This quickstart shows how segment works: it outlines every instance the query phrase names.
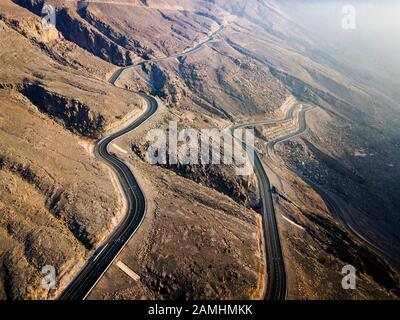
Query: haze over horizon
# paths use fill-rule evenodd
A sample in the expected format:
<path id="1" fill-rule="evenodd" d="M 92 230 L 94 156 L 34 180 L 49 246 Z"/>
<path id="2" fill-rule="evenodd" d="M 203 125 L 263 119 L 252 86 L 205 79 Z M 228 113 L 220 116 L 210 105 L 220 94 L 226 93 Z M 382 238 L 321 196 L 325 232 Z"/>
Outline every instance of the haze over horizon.
<path id="1" fill-rule="evenodd" d="M 0 0 L 0 232 L 0 299 L 67 300 L 164 300 L 173 301 L 216 300 L 361 300 L 400 299 L 400 42 L 399 1 L 194 0 L 125 0 L 85 1 L 42 0 Z M 354 29 L 342 28 L 345 15 L 356 24 Z M 180 315 L 177 305 L 168 310 Z M 242 158 L 236 155 L 249 155 L 245 165 Z M 43 14 L 45 4 L 50 11 Z"/>
<path id="2" fill-rule="evenodd" d="M 359 68 L 379 74 L 384 77 L 386 81 L 393 81 L 400 85 L 400 1 L 392 0 L 329 0 L 325 1 L 309 0 L 284 0 L 279 2 L 296 22 L 302 25 L 321 41 L 334 49 L 331 53 L 338 59 L 344 59 Z M 346 30 L 342 28 L 342 20 L 345 15 L 342 10 L 345 5 L 353 5 L 356 13 L 356 30 Z"/>

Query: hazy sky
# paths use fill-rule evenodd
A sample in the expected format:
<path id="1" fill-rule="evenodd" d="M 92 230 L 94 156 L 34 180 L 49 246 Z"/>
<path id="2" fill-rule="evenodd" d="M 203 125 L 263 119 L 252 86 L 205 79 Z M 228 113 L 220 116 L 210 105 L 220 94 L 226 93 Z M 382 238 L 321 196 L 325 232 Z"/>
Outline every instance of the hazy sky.
<path id="1" fill-rule="evenodd" d="M 278 1 L 295 20 L 323 40 L 337 48 L 337 55 L 341 56 L 369 70 L 379 71 L 396 78 L 400 75 L 400 0 L 350 0 L 346 1 L 340 0 L 282 0 Z M 356 30 L 346 30 L 342 28 L 342 21 L 345 15 L 341 11 L 345 5 L 353 5 L 355 10 Z"/>

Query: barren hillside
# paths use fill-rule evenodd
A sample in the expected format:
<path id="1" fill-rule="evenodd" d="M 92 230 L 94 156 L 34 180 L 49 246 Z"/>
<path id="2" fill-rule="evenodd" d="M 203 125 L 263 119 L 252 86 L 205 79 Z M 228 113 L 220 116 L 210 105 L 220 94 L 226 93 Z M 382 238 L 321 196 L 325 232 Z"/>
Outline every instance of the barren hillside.
<path id="1" fill-rule="evenodd" d="M 173 165 L 153 166 L 146 161 L 146 132 L 155 128 L 167 130 L 169 121 L 178 121 L 179 128 L 224 129 L 242 121 L 263 121 L 284 118 L 287 102 L 315 108 L 305 116 L 307 129 L 299 135 L 276 144 L 272 157 L 267 145 L 285 134 L 299 130 L 300 108 L 296 110 L 288 121 L 274 125 L 256 125 L 256 144 L 276 192 L 274 198 L 281 241 L 288 275 L 288 299 L 397 299 L 399 294 L 399 209 L 399 123 L 398 102 L 363 77 L 364 71 L 350 69 L 347 62 L 331 55 L 276 1 L 217 0 L 213 1 L 192 0 L 162 1 L 111 0 L 99 3 L 55 0 L 46 1 L 56 9 L 56 29 L 43 30 L 39 16 L 44 2 L 40 0 L 4 0 L 0 5 L 0 57 L 2 64 L 0 79 L 0 133 L 2 140 L 0 147 L 0 298 L 54 298 L 111 232 L 125 212 L 125 202 L 114 174 L 92 153 L 94 141 L 138 116 L 146 106 L 136 91 L 143 90 L 158 98 L 162 108 L 150 121 L 116 143 L 112 151 L 127 163 L 137 178 L 146 198 L 146 215 L 142 225 L 88 297 L 94 299 L 182 299 L 241 299 L 262 298 L 266 277 L 259 190 L 255 176 L 237 177 L 230 166 Z M 40 269 L 46 264 L 55 265 L 61 278 L 58 292 L 40 289 Z M 345 291 L 341 286 L 341 268 L 348 263 L 357 266 L 359 291 Z M 121 260 L 140 276 L 139 282 L 127 277 L 115 264 Z M 328 194 L 345 209 L 340 216 L 331 210 L 324 194 Z M 106 81 L 119 66 L 131 66 L 121 73 L 115 87 Z"/>

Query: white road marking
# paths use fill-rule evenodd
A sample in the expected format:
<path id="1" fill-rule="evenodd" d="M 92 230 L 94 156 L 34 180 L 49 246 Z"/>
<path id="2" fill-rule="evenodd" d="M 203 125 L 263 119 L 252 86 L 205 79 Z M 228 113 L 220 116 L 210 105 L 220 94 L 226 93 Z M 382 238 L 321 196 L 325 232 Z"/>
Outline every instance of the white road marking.
<path id="1" fill-rule="evenodd" d="M 128 152 L 117 145 L 113 143 L 112 146 L 121 152 L 127 154 Z"/>
<path id="2" fill-rule="evenodd" d="M 288 222 L 300 229 L 303 230 L 305 230 L 302 226 L 294 222 L 282 214 L 281 216 Z"/>
<path id="3" fill-rule="evenodd" d="M 120 261 L 118 261 L 116 265 L 124 272 L 135 281 L 139 281 L 140 280 L 140 276 L 138 275 L 122 262 Z"/>

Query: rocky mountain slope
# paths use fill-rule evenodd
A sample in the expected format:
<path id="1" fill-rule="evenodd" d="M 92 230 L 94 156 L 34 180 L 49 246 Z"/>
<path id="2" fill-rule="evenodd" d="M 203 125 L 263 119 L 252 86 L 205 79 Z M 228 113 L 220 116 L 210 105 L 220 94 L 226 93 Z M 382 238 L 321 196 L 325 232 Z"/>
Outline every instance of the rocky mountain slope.
<path id="1" fill-rule="evenodd" d="M 43 31 L 38 17 L 8 1 L 0 5 L 0 20 L 2 73 L 0 77 L 1 99 L 0 121 L 2 142 L 0 148 L 1 176 L 0 218 L 1 232 L 1 297 L 13 299 L 22 298 L 45 298 L 48 294 L 40 285 L 42 267 L 48 264 L 55 266 L 61 279 L 60 287 L 65 285 L 65 277 L 76 271 L 88 256 L 89 251 L 97 247 L 121 217 L 122 200 L 110 185 L 111 181 L 109 173 L 93 156 L 90 138 L 103 134 L 116 119 L 132 112 L 141 112 L 141 103 L 133 94 L 128 95 L 122 90 L 111 88 L 100 79 L 114 68 L 63 39 L 56 30 Z M 106 101 L 114 101 L 114 109 L 106 108 Z"/>
<path id="2" fill-rule="evenodd" d="M 1 126 L 0 169 L 1 175 L 0 228 L 1 242 L 0 259 L 0 295 L 2 299 L 54 299 L 118 223 L 124 213 L 125 203 L 113 173 L 93 155 L 94 140 L 144 111 L 143 101 L 133 92 L 116 88 L 106 81 L 115 68 L 103 56 L 97 57 L 81 46 L 67 40 L 63 33 L 54 29 L 43 30 L 40 17 L 11 1 L 5 1 L 0 4 L 0 30 L 2 42 L 0 48 L 2 71 L 0 76 L 1 100 L 0 122 Z M 262 291 L 264 271 L 260 242 L 260 225 L 257 213 L 214 191 L 224 218 L 219 225 L 199 231 L 198 238 L 189 237 L 194 244 L 205 241 L 199 254 L 178 260 L 186 264 L 185 276 L 198 282 L 198 288 L 192 293 L 192 297 L 205 297 L 207 284 L 211 279 L 216 288 L 222 287 L 228 276 L 240 280 L 229 285 L 225 294 L 229 297 L 258 297 Z M 182 205 L 192 198 L 184 192 L 196 190 L 196 185 L 181 177 L 177 182 L 176 191 L 161 193 L 157 200 L 157 207 L 163 208 L 172 195 L 182 193 Z M 221 277 L 211 278 L 201 276 L 215 255 L 213 233 L 225 236 L 221 248 L 225 253 L 216 266 Z M 202 215 L 211 226 L 216 206 L 215 200 L 202 201 L 199 193 L 199 207 L 184 209 L 182 215 Z M 158 256 L 151 256 L 147 261 L 149 272 L 148 284 L 155 295 L 155 284 L 165 264 L 157 264 Z M 42 268 L 47 265 L 55 266 L 57 274 L 57 290 L 49 290 L 42 287 Z M 145 222 L 151 227 L 142 231 L 163 229 L 167 237 L 171 237 L 172 226 L 164 223 L 171 221 L 169 216 L 157 215 Z M 162 243 L 150 233 L 144 240 L 148 245 L 143 256 L 147 258 L 153 242 Z M 34 11 L 39 2 L 33 0 L 28 8 Z M 211 252 L 210 259 L 204 259 L 204 252 Z M 190 227 L 184 222 L 180 228 L 185 230 Z M 203 193 L 214 192 L 204 186 Z M 150 190 L 155 189 L 156 180 Z M 231 213 L 225 208 L 233 208 Z"/>
<path id="3" fill-rule="evenodd" d="M 129 0 L 100 3 L 50 1 L 57 11 L 57 29 L 45 33 L 39 28 L 42 0 L 12 0 L 0 5 L 1 59 L 4 64 L 0 79 L 2 98 L 9 111 L 2 111 L 2 127 L 1 173 L 4 177 L 2 203 L 2 252 L 3 298 L 43 298 L 49 293 L 38 290 L 39 270 L 44 263 L 54 263 L 66 273 L 77 271 L 68 265 L 83 261 L 91 249 L 97 247 L 121 215 L 123 203 L 110 184 L 108 172 L 88 151 L 94 138 L 100 137 L 123 118 L 137 114 L 143 107 L 135 93 L 108 85 L 105 80 L 115 68 L 150 58 L 172 56 L 194 47 L 220 28 L 214 39 L 192 54 L 140 65 L 124 71 L 116 85 L 133 90 L 143 89 L 159 97 L 166 107 L 159 116 L 133 136 L 124 138 L 116 152 L 130 163 L 143 187 L 150 206 L 144 224 L 120 257 L 140 275 L 138 283 L 127 279 L 114 264 L 92 293 L 91 298 L 260 298 L 265 276 L 258 208 L 257 187 L 253 176 L 246 180 L 238 179 L 228 167 L 217 168 L 153 166 L 144 161 L 145 135 L 150 128 L 166 128 L 169 121 L 178 121 L 182 127 L 207 128 L 225 128 L 242 119 L 268 119 L 285 116 L 281 106 L 291 94 L 304 103 L 314 105 L 319 111 L 309 117 L 310 131 L 304 136 L 277 146 L 277 153 L 292 170 L 288 170 L 281 164 L 274 180 L 279 193 L 278 220 L 289 277 L 289 298 L 318 299 L 398 298 L 398 194 L 399 118 L 395 98 L 383 93 L 340 60 L 321 49 L 318 42 L 275 1 L 214 0 L 144 1 Z M 366 239 L 381 249 L 381 254 L 369 249 L 347 226 L 348 221 L 332 214 L 317 192 L 305 183 L 302 176 L 328 189 L 352 208 L 352 219 L 363 222 L 355 226 Z M 67 249 L 51 247 L 47 258 L 38 247 L 45 229 L 44 218 L 36 220 L 37 228 L 28 228 L 21 207 L 52 214 L 51 229 L 61 231 L 45 235 L 65 240 L 75 251 L 57 255 L 54 251 Z M 359 271 L 359 290 L 348 292 L 341 288 L 341 267 L 353 263 Z M 265 142 L 295 125 L 293 121 L 289 127 L 258 128 L 258 148 L 266 155 Z M 23 192 L 8 190 L 13 183 L 29 190 L 33 197 L 25 197 Z M 19 283 L 34 278 L 30 288 L 21 293 Z M 33 152 L 42 145 L 43 150 L 56 150 L 50 155 Z M 5 123 L 14 117 L 26 119 L 14 123 L 15 129 Z M 16 275 L 22 273 L 30 276 L 22 279 Z M 66 141 L 62 149 L 58 141 Z"/>

